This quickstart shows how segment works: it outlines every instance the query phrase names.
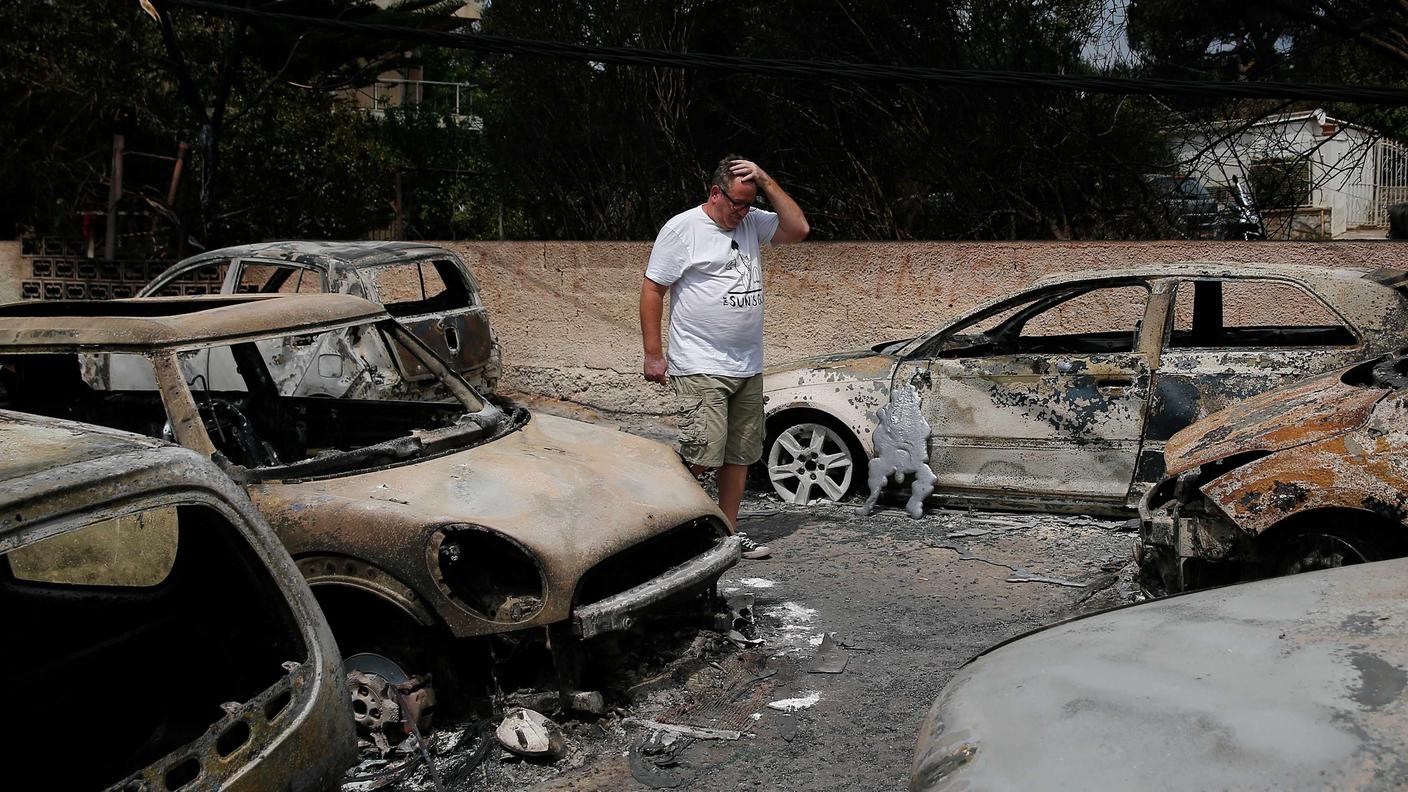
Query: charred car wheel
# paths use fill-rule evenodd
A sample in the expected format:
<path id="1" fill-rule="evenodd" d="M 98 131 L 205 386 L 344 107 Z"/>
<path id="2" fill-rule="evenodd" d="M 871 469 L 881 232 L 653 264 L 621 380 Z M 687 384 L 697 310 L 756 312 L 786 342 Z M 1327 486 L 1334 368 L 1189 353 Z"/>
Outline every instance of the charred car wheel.
<path id="1" fill-rule="evenodd" d="M 1305 528 L 1284 537 L 1277 545 L 1271 557 L 1271 575 L 1279 576 L 1377 561 L 1389 557 L 1380 544 L 1361 532 L 1353 530 L 1330 530 Z"/>
<path id="2" fill-rule="evenodd" d="M 314 585 L 313 591 L 329 622 L 347 661 L 343 667 L 350 675 L 358 674 L 376 676 L 371 693 L 352 683 L 349 688 L 360 727 L 384 719 L 380 713 L 370 713 L 369 700 L 394 698 L 392 688 L 400 685 L 404 694 L 416 694 L 409 703 L 422 722 L 427 722 L 435 707 L 451 710 L 459 692 L 451 642 L 441 629 L 421 625 L 394 605 L 377 597 L 349 587 L 333 585 Z M 360 687 L 368 687 L 364 679 Z"/>
<path id="3" fill-rule="evenodd" d="M 787 502 L 799 505 L 821 502 L 837 502 L 843 500 L 854 488 L 856 482 L 865 478 L 858 463 L 863 458 L 856 445 L 840 430 L 816 420 L 809 420 L 788 425 L 770 434 L 766 448 L 765 463 L 768 479 L 777 495 Z"/>

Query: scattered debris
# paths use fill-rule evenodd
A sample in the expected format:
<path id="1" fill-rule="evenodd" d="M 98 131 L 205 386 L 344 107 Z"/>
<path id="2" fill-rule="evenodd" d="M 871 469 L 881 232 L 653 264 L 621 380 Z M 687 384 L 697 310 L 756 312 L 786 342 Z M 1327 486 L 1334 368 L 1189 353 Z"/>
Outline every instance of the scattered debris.
<path id="1" fill-rule="evenodd" d="M 653 720 L 633 717 L 622 718 L 622 723 L 639 726 L 659 731 L 669 732 L 701 739 L 737 741 L 742 738 L 742 732 L 734 730 L 712 729 L 668 723 L 664 723 Z"/>
<path id="2" fill-rule="evenodd" d="M 779 736 L 785 741 L 789 743 L 795 739 L 797 728 L 797 718 L 790 715 L 786 715 L 778 718 L 778 728 Z"/>
<path id="3" fill-rule="evenodd" d="M 764 640 L 757 638 L 749 639 L 737 630 L 730 630 L 727 635 L 728 639 L 741 648 L 745 648 L 761 644 Z"/>
<path id="4" fill-rule="evenodd" d="M 603 694 L 597 691 L 574 691 L 568 696 L 567 707 L 573 711 L 597 716 L 604 715 L 606 711 L 605 702 Z"/>
<path id="5" fill-rule="evenodd" d="M 820 692 L 812 691 L 800 697 L 769 702 L 766 707 L 781 712 L 794 712 L 812 707 L 820 701 Z"/>
<path id="6" fill-rule="evenodd" d="M 825 633 L 822 638 L 818 651 L 806 669 L 808 673 L 838 674 L 843 672 L 848 664 L 849 656 L 838 644 L 833 633 Z"/>
<path id="7" fill-rule="evenodd" d="M 658 789 L 679 787 L 691 780 L 697 775 L 696 768 L 679 758 L 680 752 L 691 744 L 692 739 L 670 731 L 655 731 L 632 742 L 628 755 L 628 762 L 633 777 L 646 786 Z"/>
<path id="8" fill-rule="evenodd" d="M 728 597 L 727 602 L 730 619 L 728 628 L 737 631 L 747 638 L 756 638 L 756 623 L 754 607 L 754 596 L 750 594 L 739 594 Z"/>
<path id="9" fill-rule="evenodd" d="M 522 708 L 509 711 L 495 732 L 498 743 L 511 753 L 528 758 L 545 758 L 556 759 L 566 752 L 566 740 L 557 724 L 536 711 Z"/>
<path id="10" fill-rule="evenodd" d="M 742 586 L 757 589 L 768 589 L 777 587 L 779 584 L 775 581 L 763 578 L 743 578 L 738 581 Z"/>
<path id="11" fill-rule="evenodd" d="M 1081 582 L 1052 577 L 1029 575 L 1023 576 L 1013 576 L 1006 579 L 1007 583 L 1041 583 L 1076 588 L 1085 588 L 1087 584 Z"/>

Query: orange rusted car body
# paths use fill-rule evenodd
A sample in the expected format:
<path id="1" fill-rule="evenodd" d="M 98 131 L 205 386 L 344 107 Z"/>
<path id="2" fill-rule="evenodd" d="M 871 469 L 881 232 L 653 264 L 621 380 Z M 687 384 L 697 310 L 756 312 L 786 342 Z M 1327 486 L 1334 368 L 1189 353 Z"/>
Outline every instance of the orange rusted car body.
<path id="1" fill-rule="evenodd" d="M 1215 414 L 1172 437 L 1166 451 L 1168 477 L 1148 495 L 1141 506 L 1142 532 L 1137 557 L 1153 587 L 1173 590 L 1403 554 L 1408 510 L 1408 419 L 1408 359 L 1400 353 L 1256 396 Z M 1305 548 L 1318 543 L 1317 557 L 1304 557 Z M 1288 551 L 1299 542 L 1302 558 Z"/>

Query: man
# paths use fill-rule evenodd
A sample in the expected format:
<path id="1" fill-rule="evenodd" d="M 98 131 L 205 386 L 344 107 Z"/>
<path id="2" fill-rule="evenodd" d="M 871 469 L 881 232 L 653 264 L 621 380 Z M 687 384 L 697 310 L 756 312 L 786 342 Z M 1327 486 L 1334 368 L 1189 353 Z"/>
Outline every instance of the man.
<path id="1" fill-rule="evenodd" d="M 810 231 L 802 210 L 764 170 L 749 160 L 729 154 L 715 168 L 704 204 L 676 215 L 663 226 L 654 245 L 642 285 L 640 304 L 645 379 L 672 386 L 678 403 L 681 454 L 696 475 L 716 469 L 720 507 L 735 530 L 748 466 L 760 459 L 763 446 L 762 347 L 763 335 L 762 246 L 801 241 Z M 670 294 L 669 359 L 662 354 L 660 325 L 665 292 Z M 744 536 L 744 558 L 766 558 L 770 551 Z M 753 207 L 759 191 L 766 197 L 776 213 Z"/>

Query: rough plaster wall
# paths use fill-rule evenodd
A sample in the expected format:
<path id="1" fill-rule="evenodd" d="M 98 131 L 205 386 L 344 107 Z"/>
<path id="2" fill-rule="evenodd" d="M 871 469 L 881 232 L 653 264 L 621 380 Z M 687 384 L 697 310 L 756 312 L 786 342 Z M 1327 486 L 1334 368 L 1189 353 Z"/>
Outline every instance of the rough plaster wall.
<path id="1" fill-rule="evenodd" d="M 1192 241 L 1185 242 L 999 243 L 806 243 L 765 251 L 766 359 L 769 363 L 914 336 L 987 299 L 1023 288 L 1038 278 L 1059 272 L 1192 260 L 1405 267 L 1405 246 L 1388 242 L 1264 243 Z M 504 351 L 505 387 L 578 402 L 608 411 L 669 413 L 668 390 L 642 380 L 638 311 L 639 288 L 650 245 L 636 242 L 490 243 L 441 243 L 460 251 L 478 279 Z"/>
<path id="2" fill-rule="evenodd" d="M 0 304 L 7 302 L 19 300 L 21 296 L 21 279 L 28 276 L 29 261 L 21 256 L 21 245 L 18 240 L 0 241 Z"/>

